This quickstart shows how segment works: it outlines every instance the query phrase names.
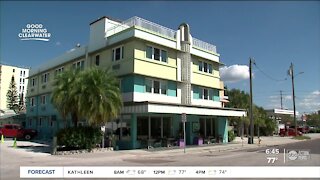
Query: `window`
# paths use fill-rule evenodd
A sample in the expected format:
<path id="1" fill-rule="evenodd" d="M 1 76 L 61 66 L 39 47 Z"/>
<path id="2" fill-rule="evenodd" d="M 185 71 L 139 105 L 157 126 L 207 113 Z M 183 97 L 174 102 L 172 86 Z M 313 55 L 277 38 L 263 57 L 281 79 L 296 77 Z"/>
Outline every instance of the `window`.
<path id="1" fill-rule="evenodd" d="M 204 62 L 203 65 L 203 70 L 204 72 L 208 72 L 208 66 L 207 68 L 208 64 Z"/>
<path id="2" fill-rule="evenodd" d="M 161 83 L 161 94 L 167 94 L 167 84 L 165 83 Z"/>
<path id="3" fill-rule="evenodd" d="M 15 72 L 15 69 L 13 69 L 13 72 Z"/>
<path id="4" fill-rule="evenodd" d="M 20 85 L 22 82 L 22 78 L 20 78 Z"/>
<path id="5" fill-rule="evenodd" d="M 24 91 L 24 86 L 22 86 L 22 91 Z"/>
<path id="6" fill-rule="evenodd" d="M 152 51 L 153 48 L 149 46 L 147 46 L 146 52 L 146 56 L 147 58 L 152 59 L 152 53 L 153 49 Z"/>
<path id="7" fill-rule="evenodd" d="M 46 73 L 42 74 L 41 79 L 42 84 L 43 83 L 47 83 L 49 79 L 49 73 Z"/>
<path id="8" fill-rule="evenodd" d="M 208 100 L 209 98 L 209 90 L 204 88 L 203 91 L 203 99 L 204 99 Z"/>
<path id="9" fill-rule="evenodd" d="M 99 66 L 100 62 L 100 55 L 96 55 L 95 60 L 96 67 L 97 66 Z"/>
<path id="10" fill-rule="evenodd" d="M 159 94 L 163 94 L 166 95 L 167 93 L 167 83 L 164 81 L 148 79 L 146 79 L 145 82 L 145 86 L 146 90 L 145 91 L 149 93 Z"/>
<path id="11" fill-rule="evenodd" d="M 41 97 L 41 103 L 42 105 L 46 104 L 46 97 L 47 96 L 43 95 Z"/>
<path id="12" fill-rule="evenodd" d="M 51 118 L 50 123 L 50 127 L 51 127 L 55 126 L 53 124 L 53 120 Z"/>
<path id="13" fill-rule="evenodd" d="M 22 89 L 20 85 L 19 87 L 19 92 L 21 92 L 21 88 Z"/>
<path id="14" fill-rule="evenodd" d="M 153 86 L 155 95 L 156 94 L 160 94 L 160 82 L 158 81 L 153 81 Z"/>
<path id="15" fill-rule="evenodd" d="M 167 62 L 168 57 L 167 52 L 167 51 L 159 49 L 160 48 L 156 48 L 149 46 L 147 46 L 146 51 L 146 58 L 153 59 L 158 61 Z"/>
<path id="16" fill-rule="evenodd" d="M 32 126 L 32 119 L 29 119 L 29 126 Z"/>
<path id="17" fill-rule="evenodd" d="M 31 97 L 30 100 L 30 104 L 31 106 L 35 106 L 35 101 L 34 97 Z"/>
<path id="18" fill-rule="evenodd" d="M 32 87 L 34 87 L 36 83 L 36 79 L 34 78 L 32 78 L 32 84 L 31 82 Z"/>
<path id="19" fill-rule="evenodd" d="M 21 70 L 20 72 L 20 76 L 22 76 L 23 72 Z"/>
<path id="20" fill-rule="evenodd" d="M 212 74 L 213 70 L 213 68 L 212 64 L 206 62 L 200 61 L 198 61 L 198 70 L 203 72 L 210 73 Z"/>
<path id="21" fill-rule="evenodd" d="M 120 47 L 114 48 L 112 51 L 112 61 L 116 61 L 124 58 L 124 47 L 122 46 Z"/>
<path id="22" fill-rule="evenodd" d="M 146 79 L 146 92 L 152 93 L 152 80 L 148 79 Z"/>
<path id="23" fill-rule="evenodd" d="M 167 52 L 163 50 L 161 50 L 161 61 L 163 62 L 167 62 Z"/>
<path id="24" fill-rule="evenodd" d="M 202 71 L 203 67 L 203 62 L 201 61 L 199 61 L 199 71 Z"/>
<path id="25" fill-rule="evenodd" d="M 212 74 L 212 71 L 213 69 L 211 64 L 209 64 L 208 68 L 208 72 Z"/>
<path id="26" fill-rule="evenodd" d="M 63 72 L 64 71 L 64 67 L 61 67 L 55 70 L 55 76 Z"/>
<path id="27" fill-rule="evenodd" d="M 160 60 L 160 49 L 156 48 L 154 48 L 154 60 Z"/>
<path id="28" fill-rule="evenodd" d="M 23 84 L 25 84 L 25 79 L 23 79 Z"/>
<path id="29" fill-rule="evenodd" d="M 23 77 L 25 77 L 25 71 L 23 71 Z"/>
<path id="30" fill-rule="evenodd" d="M 79 69 L 83 70 L 84 68 L 84 60 L 80 61 L 78 61 L 74 63 L 73 64 L 73 68 L 75 69 Z"/>
<path id="31" fill-rule="evenodd" d="M 42 126 L 42 118 L 40 116 L 38 123 L 39 126 Z"/>

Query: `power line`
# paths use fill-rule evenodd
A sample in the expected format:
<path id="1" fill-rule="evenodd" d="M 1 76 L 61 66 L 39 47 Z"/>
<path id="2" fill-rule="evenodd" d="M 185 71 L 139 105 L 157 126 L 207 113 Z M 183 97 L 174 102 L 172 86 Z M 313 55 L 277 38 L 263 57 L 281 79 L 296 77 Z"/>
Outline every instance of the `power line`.
<path id="1" fill-rule="evenodd" d="M 288 78 L 282 79 L 278 79 L 274 78 L 263 71 L 258 67 L 256 63 L 254 63 L 255 67 L 265 75 L 265 76 L 274 81 L 281 82 L 282 81 L 286 81 L 287 79 Z"/>

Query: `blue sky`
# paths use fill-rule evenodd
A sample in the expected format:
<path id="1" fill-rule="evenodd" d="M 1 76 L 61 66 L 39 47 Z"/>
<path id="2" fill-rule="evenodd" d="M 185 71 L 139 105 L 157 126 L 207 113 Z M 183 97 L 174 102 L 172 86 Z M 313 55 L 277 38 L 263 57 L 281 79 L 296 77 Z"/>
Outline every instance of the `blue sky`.
<path id="1" fill-rule="evenodd" d="M 280 107 L 280 90 L 283 90 L 283 103 L 285 108 L 292 109 L 291 82 L 287 72 L 292 61 L 295 73 L 305 72 L 295 77 L 296 101 L 297 109 L 300 113 L 320 110 L 320 1 L 284 1 L 280 2 L 270 1 L 261 2 L 257 1 L 235 1 L 229 2 L 225 1 L 211 2 L 180 1 L 176 2 L 163 1 L 105 2 L 101 1 L 35 2 L 7 2 L 1 1 L 1 62 L 22 66 L 36 67 L 74 47 L 77 43 L 87 44 L 89 36 L 89 23 L 104 15 L 113 17 L 121 20 L 125 20 L 133 16 L 138 16 L 175 30 L 183 22 L 190 24 L 192 36 L 218 46 L 217 50 L 221 55 L 221 61 L 226 65 L 225 69 L 233 70 L 230 74 L 246 70 L 250 57 L 254 57 L 257 67 L 253 67 L 254 76 L 253 85 L 253 99 L 255 103 L 268 109 Z M 33 41 L 21 41 L 17 36 L 28 23 L 42 23 L 52 35 L 49 42 Z M 249 81 L 246 76 L 238 76 L 237 82 L 224 82 L 230 88 L 236 88 L 249 92 Z M 277 81 L 273 79 L 281 80 L 286 78 L 289 80 Z"/>

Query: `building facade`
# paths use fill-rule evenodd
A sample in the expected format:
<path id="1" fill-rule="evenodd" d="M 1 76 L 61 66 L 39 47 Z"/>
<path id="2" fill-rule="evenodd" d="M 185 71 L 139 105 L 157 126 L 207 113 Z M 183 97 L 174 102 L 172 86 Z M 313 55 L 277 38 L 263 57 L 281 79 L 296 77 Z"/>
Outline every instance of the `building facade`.
<path id="1" fill-rule="evenodd" d="M 186 24 L 181 24 L 176 31 L 138 17 L 133 17 L 125 21 L 118 21 L 107 17 L 103 17 L 90 24 L 90 34 L 88 46 L 79 46 L 41 66 L 31 71 L 29 79 L 27 118 L 27 126 L 38 129 L 39 133 L 46 137 L 51 137 L 58 129 L 71 124 L 70 120 L 64 121 L 50 102 L 52 87 L 55 75 L 65 70 L 78 67 L 83 69 L 95 66 L 102 68 L 110 67 L 119 79 L 121 92 L 124 105 L 118 119 L 112 125 L 112 130 L 119 129 L 119 139 L 117 143 L 120 149 L 130 149 L 141 148 L 154 145 L 160 139 L 170 141 L 181 138 L 183 130 L 181 120 L 183 114 L 187 115 L 186 130 L 186 144 L 193 144 L 196 139 L 216 139 L 226 144 L 228 137 L 228 122 L 227 117 L 234 116 L 242 117 L 247 114 L 242 110 L 224 108 L 223 83 L 220 79 L 219 70 L 220 63 L 218 54 L 215 46 L 192 37 L 190 33 L 190 27 Z"/>
<path id="2" fill-rule="evenodd" d="M 7 92 L 8 92 L 11 80 L 14 79 L 17 89 L 19 98 L 24 100 L 22 102 L 21 100 L 22 106 L 25 102 L 26 95 L 27 93 L 28 81 L 27 77 L 29 76 L 29 68 L 26 68 L 8 65 L 2 64 L 0 64 L 0 109 L 4 110 L 7 109 Z"/>

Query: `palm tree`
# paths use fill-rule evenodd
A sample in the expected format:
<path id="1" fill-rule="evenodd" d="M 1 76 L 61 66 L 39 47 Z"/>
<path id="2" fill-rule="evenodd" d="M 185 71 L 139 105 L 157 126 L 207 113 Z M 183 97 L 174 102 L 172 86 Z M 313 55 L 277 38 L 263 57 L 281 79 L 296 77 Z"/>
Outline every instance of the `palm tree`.
<path id="1" fill-rule="evenodd" d="M 80 94 L 76 93 L 79 92 L 79 88 L 75 85 L 75 82 L 77 78 L 80 73 L 79 71 L 71 70 L 67 71 L 65 71 L 55 77 L 54 87 L 51 100 L 53 105 L 54 105 L 57 110 L 61 115 L 63 119 L 66 119 L 69 114 L 71 114 L 71 118 L 74 126 L 77 126 L 78 121 L 79 117 L 79 110 L 76 105 L 77 104 L 76 100 L 76 96 Z"/>
<path id="2" fill-rule="evenodd" d="M 79 78 L 76 79 L 75 83 L 79 90 L 80 96 L 76 96 L 77 106 L 79 110 L 81 117 L 86 118 L 89 124 L 95 125 L 99 125 L 103 124 L 113 118 L 116 118 L 120 111 L 122 106 L 122 102 L 118 79 L 108 70 L 103 70 L 93 67 L 81 72 Z M 78 89 L 75 89 L 75 94 Z"/>

